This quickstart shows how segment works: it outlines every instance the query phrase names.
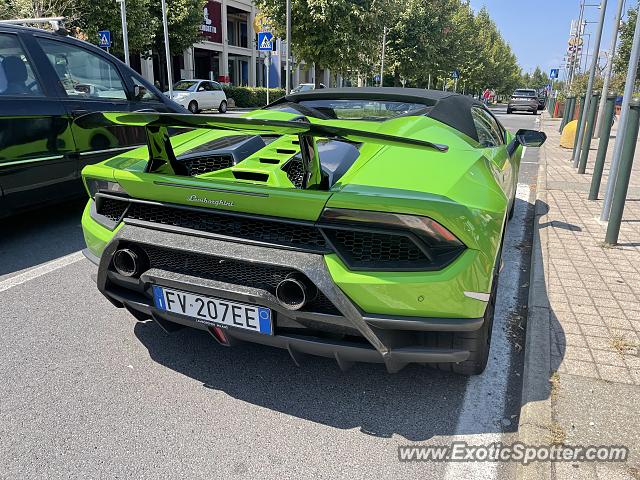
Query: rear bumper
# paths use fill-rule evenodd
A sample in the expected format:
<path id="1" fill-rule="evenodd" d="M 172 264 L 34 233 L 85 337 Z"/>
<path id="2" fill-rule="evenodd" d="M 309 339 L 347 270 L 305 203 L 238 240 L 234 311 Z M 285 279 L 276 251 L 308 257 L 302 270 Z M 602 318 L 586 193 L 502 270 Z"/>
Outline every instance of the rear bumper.
<path id="1" fill-rule="evenodd" d="M 184 316 L 157 309 L 153 301 L 151 290 L 153 284 L 214 297 L 269 307 L 274 313 L 274 335 L 265 335 L 227 327 L 225 331 L 228 337 L 287 349 L 297 364 L 302 354 L 311 354 L 335 359 L 342 369 L 356 361 L 384 363 L 390 372 L 397 371 L 409 363 L 436 363 L 461 362 L 469 357 L 469 350 L 426 347 L 424 338 L 432 332 L 475 331 L 483 325 L 483 318 L 427 318 L 368 315 L 360 311 L 333 282 L 322 255 L 240 244 L 125 225 L 106 247 L 99 261 L 97 283 L 100 290 L 114 305 L 126 308 L 138 318 L 152 318 L 167 331 L 187 326 L 210 331 L 211 327 Z M 110 269 L 113 253 L 124 243 L 142 248 L 160 247 L 195 254 L 265 265 L 290 268 L 304 274 L 331 303 L 335 309 L 331 314 L 308 311 L 289 311 L 280 306 L 273 294 L 264 289 L 232 284 L 211 278 L 198 277 L 152 267 L 137 278 L 125 278 Z M 95 263 L 96 256 L 87 251 L 86 256 Z"/>
<path id="2" fill-rule="evenodd" d="M 508 108 L 512 110 L 516 110 L 533 111 L 538 109 L 539 108 L 537 102 L 535 105 L 531 104 L 508 104 Z"/>

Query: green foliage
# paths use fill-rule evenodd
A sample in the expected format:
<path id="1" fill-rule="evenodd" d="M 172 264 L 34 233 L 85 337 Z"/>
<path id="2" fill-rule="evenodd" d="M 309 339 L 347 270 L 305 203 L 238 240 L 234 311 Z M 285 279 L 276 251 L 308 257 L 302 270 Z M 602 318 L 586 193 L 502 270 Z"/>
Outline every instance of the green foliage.
<path id="1" fill-rule="evenodd" d="M 632 7 L 627 13 L 627 20 L 622 23 L 619 36 L 619 44 L 614 63 L 614 72 L 620 74 L 626 74 L 628 67 L 632 46 L 634 32 L 636 24 L 637 14 L 637 7 Z"/>
<path id="2" fill-rule="evenodd" d="M 437 84 L 440 89 L 443 83 L 452 88 L 451 72 L 455 69 L 460 70 L 459 91 L 465 85 L 467 91 L 494 88 L 498 94 L 510 93 L 520 82 L 520 69 L 509 45 L 505 42 L 486 9 L 481 9 L 476 15 L 466 0 L 292 0 L 292 50 L 295 57 L 318 67 L 329 68 L 349 77 L 353 84 L 358 83 L 358 77 L 368 79 L 379 72 L 383 31 L 386 26 L 387 34 L 385 57 L 385 84 L 427 87 L 430 74 L 432 78 L 432 87 Z M 285 0 L 256 0 L 256 6 L 272 20 L 275 34 L 285 36 Z"/>
<path id="3" fill-rule="evenodd" d="M 523 88 L 527 88 L 540 89 L 544 88 L 550 81 L 547 75 L 542 70 L 538 65 L 532 74 L 525 72 L 522 76 L 520 82 L 519 87 Z"/>
<path id="4" fill-rule="evenodd" d="M 385 0 L 292 0 L 292 52 L 295 57 L 309 64 L 315 63 L 317 68 L 330 68 L 336 72 L 346 72 L 353 69 L 365 69 L 370 62 L 370 58 L 377 50 L 382 32 L 382 20 L 386 11 Z M 256 0 L 255 3 L 259 10 L 271 19 L 274 33 L 281 38 L 286 38 L 286 0 Z M 320 80 L 316 75 L 316 82 Z"/>
<path id="5" fill-rule="evenodd" d="M 0 0 L 0 18 L 27 18 L 49 16 L 66 16 L 66 26 L 72 28 L 77 27 L 87 41 L 96 44 L 98 39 L 97 32 L 101 30 L 111 30 L 113 45 L 111 51 L 116 54 L 123 54 L 121 21 L 119 4 L 112 0 L 102 2 L 93 0 Z M 164 55 L 163 30 L 159 0 L 138 0 L 126 2 L 128 36 L 130 52 L 143 54 L 150 51 Z M 171 50 L 175 55 L 201 39 L 199 27 L 203 8 L 206 0 L 167 0 L 167 15 Z"/>
<path id="6" fill-rule="evenodd" d="M 585 72 L 574 76 L 573 80 L 569 89 L 570 94 L 579 96 L 585 94 L 587 90 L 589 76 L 589 72 Z M 595 90 L 602 90 L 603 84 L 603 78 L 600 76 L 595 76 L 593 88 Z"/>
<path id="7" fill-rule="evenodd" d="M 88 42 L 96 44 L 98 39 L 98 31 L 103 30 L 111 31 L 112 46 L 110 52 L 121 56 L 124 52 L 122 38 L 121 20 L 119 4 L 114 1 L 98 2 L 94 0 L 74 0 L 74 6 L 68 20 L 67 25 L 78 27 L 84 34 Z M 129 49 L 131 53 L 143 53 L 151 48 L 151 41 L 156 34 L 156 30 L 161 26 L 161 18 L 154 18 L 149 15 L 151 0 L 127 1 L 126 6 Z"/>
<path id="8" fill-rule="evenodd" d="M 232 98 L 235 102 L 236 107 L 244 108 L 259 107 L 265 106 L 267 103 L 267 89 L 260 87 L 256 88 L 248 87 L 222 86 L 228 98 Z M 270 101 L 272 102 L 285 95 L 284 89 L 278 89 L 273 88 L 269 89 Z"/>

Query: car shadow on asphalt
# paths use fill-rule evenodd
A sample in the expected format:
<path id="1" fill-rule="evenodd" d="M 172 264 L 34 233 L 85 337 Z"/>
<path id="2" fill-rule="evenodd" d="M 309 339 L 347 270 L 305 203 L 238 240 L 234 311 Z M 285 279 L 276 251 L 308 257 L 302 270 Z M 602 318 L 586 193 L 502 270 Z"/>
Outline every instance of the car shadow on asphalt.
<path id="1" fill-rule="evenodd" d="M 307 357 L 300 367 L 295 366 L 286 350 L 247 343 L 242 343 L 231 348 L 219 346 L 208 333 L 187 328 L 168 335 L 151 320 L 135 324 L 135 335 L 148 350 L 152 360 L 168 368 L 201 382 L 204 388 L 223 392 L 236 399 L 306 420 L 341 429 L 358 429 L 365 434 L 385 438 L 399 435 L 410 441 L 422 441 L 438 436 L 454 435 L 467 381 L 465 377 L 441 372 L 421 365 L 410 365 L 398 373 L 388 374 L 382 364 L 357 363 L 348 371 L 342 373 L 334 361 L 318 357 Z M 503 431 L 496 425 L 496 432 Z"/>
<path id="2" fill-rule="evenodd" d="M 2 227 L 2 238 L 0 238 L 0 276 L 26 269 L 83 249 L 85 245 L 81 227 L 81 216 L 86 200 L 77 200 L 55 205 L 19 214 L 0 220 Z"/>
<path id="3" fill-rule="evenodd" d="M 472 382 L 466 377 L 440 371 L 421 365 L 409 365 L 398 373 L 389 375 L 382 364 L 357 363 L 347 372 L 340 371 L 335 361 L 308 355 L 300 368 L 296 367 L 286 350 L 247 343 L 228 348 L 218 345 L 209 333 L 187 328 L 168 334 L 152 321 L 135 322 L 134 333 L 147 350 L 152 360 L 165 367 L 200 382 L 203 388 L 223 392 L 235 399 L 305 420 L 340 429 L 358 429 L 364 434 L 384 438 L 399 436 L 409 441 L 423 441 L 442 436 L 516 432 L 518 420 L 501 423 L 502 416 L 489 422 L 481 404 L 477 405 L 479 422 L 468 421 L 462 426 L 458 425 L 467 388 L 487 389 L 489 396 L 493 392 L 484 383 L 493 384 L 490 378 L 483 380 L 479 376 Z M 513 328 L 508 319 L 526 314 L 526 292 L 521 285 L 528 284 L 528 267 L 514 287 L 504 292 L 503 296 L 516 295 L 516 310 L 505 312 L 505 330 Z M 509 375 L 507 382 L 515 382 L 513 388 L 508 387 L 505 410 L 516 414 L 519 410 L 520 377 L 514 373 L 521 368 L 515 365 L 503 375 Z M 524 211 L 526 202 L 517 199 L 517 209 Z M 525 342 L 516 338 L 518 345 L 510 344 L 512 351 Z M 533 206 L 531 212 L 526 221 L 533 222 Z M 503 374 L 494 370 L 489 377 Z M 497 369 L 504 364 L 497 362 Z M 522 250 L 521 244 L 514 249 Z"/>

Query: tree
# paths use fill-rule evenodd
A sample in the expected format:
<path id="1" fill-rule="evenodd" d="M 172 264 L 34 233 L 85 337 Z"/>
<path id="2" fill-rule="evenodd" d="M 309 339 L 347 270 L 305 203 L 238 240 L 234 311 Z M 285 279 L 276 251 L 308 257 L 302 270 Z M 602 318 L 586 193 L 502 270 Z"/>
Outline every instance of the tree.
<path id="1" fill-rule="evenodd" d="M 538 65 L 532 74 L 526 72 L 522 75 L 520 79 L 519 86 L 523 88 L 540 89 L 544 88 L 550 81 L 547 76 Z"/>
<path id="2" fill-rule="evenodd" d="M 626 74 L 628 67 L 632 46 L 637 17 L 637 8 L 633 7 L 627 13 L 627 20 L 622 23 L 619 36 L 619 44 L 614 63 L 614 72 L 620 74 Z"/>
<path id="3" fill-rule="evenodd" d="M 202 12 L 207 0 L 167 0 L 167 16 L 170 50 L 171 54 L 180 54 L 185 50 L 201 39 L 200 25 L 202 21 Z M 166 60 L 164 40 L 164 32 L 162 22 L 161 1 L 150 2 L 149 17 L 158 20 L 154 22 L 149 51 L 151 50 L 159 56 L 160 80 L 161 85 L 166 87 L 165 82 L 167 78 L 166 69 Z"/>
<path id="4" fill-rule="evenodd" d="M 398 13 L 392 17 L 387 38 L 387 66 L 393 72 L 394 80 L 394 85 L 398 86 L 401 78 L 408 80 L 416 86 L 427 86 L 428 75 L 448 77 L 451 71 L 458 66 L 454 57 L 449 55 L 451 48 L 449 39 L 454 33 L 453 17 L 459 2 L 455 0 L 435 0 L 428 2 L 421 0 L 409 0 L 398 7 Z"/>
<path id="5" fill-rule="evenodd" d="M 73 4 L 72 0 L 0 0 L 0 19 L 23 18 L 31 18 L 59 16 L 64 12 L 69 11 Z"/>
<path id="6" fill-rule="evenodd" d="M 383 27 L 381 22 L 386 11 L 386 0 L 292 0 L 292 14 L 291 49 L 296 58 L 309 64 L 315 64 L 316 72 L 316 86 L 321 80 L 319 73 L 321 68 L 330 68 L 339 72 L 369 69 L 381 42 Z M 281 38 L 285 38 L 286 22 L 285 0 L 256 0 L 255 4 L 272 22 L 274 33 Z"/>
<path id="7" fill-rule="evenodd" d="M 97 2 L 93 0 L 74 0 L 74 8 L 67 15 L 68 19 L 67 24 L 77 27 L 86 35 L 89 42 L 96 43 L 98 38 L 98 31 L 103 30 L 111 31 L 112 46 L 110 51 L 118 56 L 124 53 L 123 47 L 120 8 L 116 1 Z M 126 2 L 127 25 L 129 48 L 130 52 L 143 53 L 151 49 L 152 41 L 161 22 L 160 18 L 150 15 L 151 0 L 136 0 Z"/>

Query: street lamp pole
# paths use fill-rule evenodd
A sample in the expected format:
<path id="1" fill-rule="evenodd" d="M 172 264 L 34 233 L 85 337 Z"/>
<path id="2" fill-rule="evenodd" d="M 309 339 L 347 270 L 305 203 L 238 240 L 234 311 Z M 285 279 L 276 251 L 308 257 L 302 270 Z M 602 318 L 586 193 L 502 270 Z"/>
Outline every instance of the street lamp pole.
<path id="1" fill-rule="evenodd" d="M 380 85 L 378 86 L 382 87 L 383 85 L 384 63 L 385 55 L 386 36 L 386 32 L 387 30 L 385 25 L 383 28 L 382 53 L 381 58 L 380 79 Z"/>
<path id="2" fill-rule="evenodd" d="M 168 29 L 167 15 L 166 2 L 165 0 L 161 0 L 162 17 L 164 33 L 165 52 L 166 60 L 167 75 L 168 79 L 168 85 L 169 97 L 172 98 L 173 89 L 172 84 L 172 75 L 171 60 Z"/>
<path id="3" fill-rule="evenodd" d="M 290 69 L 291 67 L 290 63 L 291 47 L 291 0 L 286 0 L 286 64 L 285 69 L 286 73 L 285 90 L 286 94 L 290 93 L 290 79 L 291 73 Z"/>
<path id="4" fill-rule="evenodd" d="M 604 119 L 605 109 L 612 72 L 619 28 L 625 2 L 625 0 L 618 0 L 618 5 L 612 31 L 611 44 L 609 54 L 608 61 L 604 75 L 604 79 L 601 98 L 599 106 L 595 132 L 596 132 L 595 137 L 599 139 Z"/>
<path id="5" fill-rule="evenodd" d="M 611 162 L 610 170 L 607 182 L 607 187 L 600 219 L 602 221 L 608 221 L 610 213 L 613 196 L 617 180 L 618 172 L 624 139 L 627 134 L 626 129 L 628 112 L 630 108 L 630 102 L 633 95 L 638 63 L 640 59 L 640 21 L 638 21 L 635 28 L 631 52 L 628 67 L 621 109 L 621 114 L 617 132 L 613 155 Z"/>
<path id="6" fill-rule="evenodd" d="M 577 143 L 573 164 L 574 168 L 578 166 L 581 152 L 583 138 L 585 134 L 587 120 L 589 108 L 589 104 L 592 99 L 593 86 L 598 62 L 598 55 L 594 53 L 592 60 L 585 100 L 584 111 L 578 130 Z M 607 0 L 602 0 L 600 16 L 598 27 L 594 44 L 594 52 L 599 52 L 603 28 L 606 14 Z M 588 142 L 586 148 L 590 147 Z"/>
<path id="7" fill-rule="evenodd" d="M 122 25 L 123 45 L 124 50 L 125 62 L 130 67 L 130 60 L 128 40 L 128 35 L 126 15 L 126 7 L 125 0 L 116 0 L 116 2 L 120 4 L 121 20 Z"/>

